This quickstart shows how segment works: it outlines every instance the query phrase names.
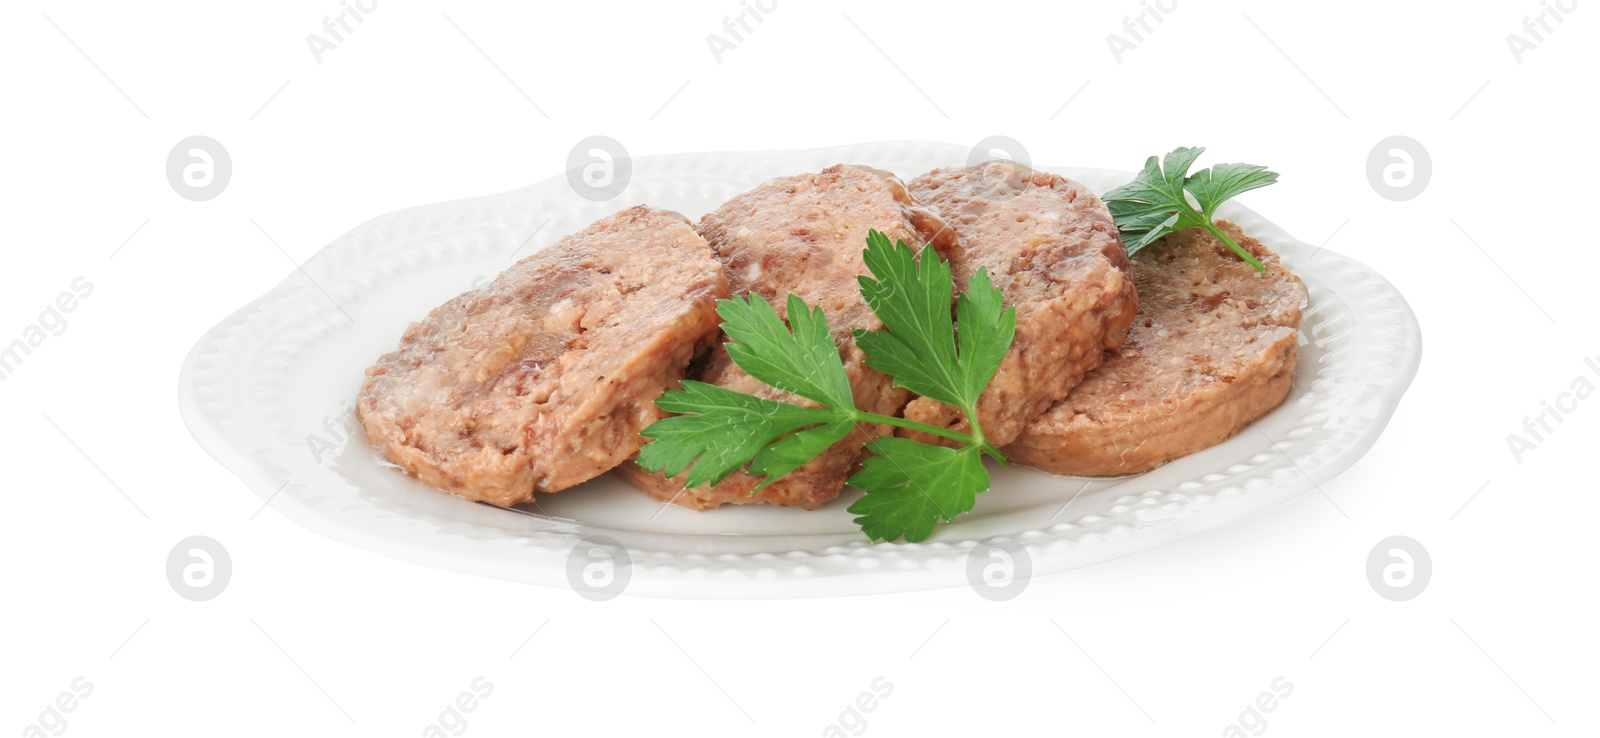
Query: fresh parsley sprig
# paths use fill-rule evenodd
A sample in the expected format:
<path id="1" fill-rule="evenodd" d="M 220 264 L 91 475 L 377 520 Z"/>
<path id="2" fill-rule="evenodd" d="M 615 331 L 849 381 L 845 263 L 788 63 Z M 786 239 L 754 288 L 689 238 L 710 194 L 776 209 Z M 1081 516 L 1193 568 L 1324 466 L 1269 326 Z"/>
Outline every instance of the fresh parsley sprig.
<path id="1" fill-rule="evenodd" d="M 1126 249 L 1130 255 L 1167 234 L 1193 227 L 1205 228 L 1259 271 L 1265 271 L 1265 266 L 1212 222 L 1215 209 L 1224 202 L 1242 193 L 1276 183 L 1278 175 L 1262 166 L 1238 163 L 1218 164 L 1190 175 L 1187 171 L 1204 151 L 1204 147 L 1181 147 L 1167 154 L 1161 162 L 1154 156 L 1149 157 L 1144 168 L 1132 182 L 1107 192 L 1103 198 L 1123 235 Z M 1187 198 L 1185 192 L 1194 196 L 1198 209 Z"/>
<path id="2" fill-rule="evenodd" d="M 859 278 L 864 299 L 885 326 L 880 330 L 854 332 L 872 367 L 893 377 L 898 386 L 962 409 L 970 423 L 971 434 L 857 409 L 845 369 L 822 312 L 791 294 L 787 300 L 788 326 L 760 295 L 718 301 L 730 357 L 740 368 L 764 383 L 820 404 L 811 408 L 753 396 L 691 380 L 660 398 L 657 406 L 676 415 L 657 421 L 641 433 L 654 441 L 641 447 L 638 463 L 647 470 L 675 476 L 688 469 L 687 486 L 716 485 L 741 466 L 764 478 L 756 491 L 783 477 L 848 435 L 857 423 L 876 423 L 914 430 L 957 442 L 957 447 L 937 446 L 885 435 L 866 444 L 871 455 L 849 482 L 867 493 L 848 509 L 871 539 L 924 541 L 939 520 L 948 521 L 972 508 L 977 494 L 990 486 L 983 454 L 1005 463 L 1004 454 L 984 437 L 976 415 L 976 403 L 1014 339 L 1015 317 L 984 269 L 971 277 L 951 316 L 953 281 L 949 265 L 936 257 L 919 259 L 903 242 L 892 243 L 875 229 L 870 232 L 863 258 L 873 276 Z"/>

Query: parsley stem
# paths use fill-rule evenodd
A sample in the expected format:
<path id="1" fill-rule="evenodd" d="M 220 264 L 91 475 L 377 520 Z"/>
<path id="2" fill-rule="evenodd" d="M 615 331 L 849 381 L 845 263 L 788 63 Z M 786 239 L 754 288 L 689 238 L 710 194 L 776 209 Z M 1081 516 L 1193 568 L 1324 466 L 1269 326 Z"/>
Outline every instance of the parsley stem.
<path id="1" fill-rule="evenodd" d="M 978 420 L 978 415 L 975 404 L 962 408 L 966 415 L 973 430 L 974 444 L 978 446 L 984 451 L 1003 465 L 1009 464 L 1006 456 L 995 446 L 986 440 Z"/>
<path id="2" fill-rule="evenodd" d="M 1250 264 L 1259 272 L 1265 272 L 1264 264 L 1235 242 L 1224 232 L 1207 218 L 1203 218 L 1204 227 L 1227 245 L 1243 259 Z"/>
<path id="3" fill-rule="evenodd" d="M 900 418 L 861 411 L 860 416 L 860 421 L 878 423 L 922 432 L 971 445 L 977 442 L 972 436 L 941 427 Z"/>
<path id="4" fill-rule="evenodd" d="M 969 446 L 977 446 L 1001 463 L 1007 463 L 1005 455 L 997 448 L 982 438 L 981 428 L 976 436 L 962 433 L 941 427 L 900 418 L 861 411 L 858 411 L 858 422 L 872 422 L 921 432 L 960 442 Z M 974 416 L 969 414 L 969 418 Z"/>

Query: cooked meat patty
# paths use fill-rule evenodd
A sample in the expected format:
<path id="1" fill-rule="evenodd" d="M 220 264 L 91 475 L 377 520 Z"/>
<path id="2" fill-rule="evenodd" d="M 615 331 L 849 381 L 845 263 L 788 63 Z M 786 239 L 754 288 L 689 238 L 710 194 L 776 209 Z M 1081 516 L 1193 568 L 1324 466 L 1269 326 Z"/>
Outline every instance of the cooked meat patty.
<path id="1" fill-rule="evenodd" d="M 964 289 L 969 277 L 984 267 L 1016 314 L 1016 338 L 995 375 L 978 401 L 978 418 L 986 438 L 999 446 L 1013 441 L 1028 423 L 1067 394 L 1100 361 L 1103 350 L 1121 344 L 1137 309 L 1137 300 L 1120 234 L 1106 206 L 1083 185 L 1009 161 L 995 161 L 964 169 L 936 169 L 911 181 L 912 195 L 937 210 L 959 237 L 950 261 L 958 289 Z M 904 418 L 970 432 L 970 425 L 957 408 L 920 396 L 905 408 Z M 924 441 L 948 443 L 926 434 L 901 430 L 901 434 Z"/>
<path id="2" fill-rule="evenodd" d="M 485 288 L 458 296 L 407 328 L 397 349 L 368 370 L 356 407 L 370 440 L 388 459 L 423 482 L 469 499 L 505 506 L 530 501 L 536 492 L 555 492 L 588 480 L 625 461 L 643 442 L 638 432 L 666 414 L 653 404 L 663 391 L 677 385 L 692 357 L 714 344 L 720 323 L 714 303 L 728 294 L 724 272 L 704 241 L 680 214 L 639 206 L 609 216 L 510 267 Z"/>
<path id="3" fill-rule="evenodd" d="M 954 238 L 935 214 L 919 206 L 896 177 L 868 167 L 837 165 L 818 173 L 776 179 L 734 198 L 703 218 L 698 228 L 726 269 L 732 293 L 762 295 L 785 319 L 787 294 L 796 294 L 808 304 L 822 307 L 848 373 L 857 407 L 875 413 L 896 415 L 910 395 L 894 386 L 890 377 L 868 367 L 851 333 L 855 329 L 875 330 L 882 326 L 862 298 L 856 277 L 868 273 L 862 258 L 869 229 L 876 229 L 919 250 L 930 241 L 937 252 L 946 253 Z M 715 486 L 684 489 L 684 476 L 669 479 L 629 463 L 618 469 L 626 479 L 654 496 L 695 510 L 728 504 L 767 503 L 813 509 L 838 495 L 870 439 L 891 429 L 875 424 L 863 424 L 824 453 L 752 496 L 751 491 L 764 478 L 737 471 Z M 738 368 L 720 344 L 712 353 L 699 380 L 747 394 L 809 406 L 816 403 L 766 385 Z"/>
<path id="4" fill-rule="evenodd" d="M 1291 387 L 1297 353 L 1297 329 L 1305 296 L 1302 283 L 1282 266 L 1280 258 L 1225 220 L 1218 226 L 1267 266 L 1260 274 L 1212 235 L 1198 227 L 1167 236 L 1134 255 L 1132 265 L 1142 309 L 1126 341 L 1062 401 L 1029 425 L 1021 437 L 1004 449 L 1011 460 L 1061 474 L 1101 476 L 1137 473 L 1224 441 L 1281 403 Z"/>

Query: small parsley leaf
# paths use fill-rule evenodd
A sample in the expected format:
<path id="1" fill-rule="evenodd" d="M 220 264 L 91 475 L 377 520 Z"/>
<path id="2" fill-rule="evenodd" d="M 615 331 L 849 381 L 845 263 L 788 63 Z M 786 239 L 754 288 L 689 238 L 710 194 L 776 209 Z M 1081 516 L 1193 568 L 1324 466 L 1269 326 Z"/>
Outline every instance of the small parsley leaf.
<path id="1" fill-rule="evenodd" d="M 790 326 L 786 326 L 773 308 L 759 295 L 718 301 L 718 313 L 724 319 L 723 330 L 732 341 L 724 345 L 739 368 L 766 384 L 830 407 L 854 407 L 851 386 L 821 308 L 808 308 L 798 296 L 790 294 L 786 303 Z"/>
<path id="2" fill-rule="evenodd" d="M 962 390 L 971 403 L 966 409 L 972 411 L 982 393 L 1002 363 L 1014 339 L 1016 318 L 1014 307 L 1004 307 L 1002 293 L 993 283 L 986 269 L 981 269 L 969 278 L 967 288 L 957 300 L 956 311 L 959 345 L 959 363 L 963 385 Z"/>
<path id="3" fill-rule="evenodd" d="M 874 440 L 866 446 L 874 455 L 864 461 L 861 470 L 851 477 L 849 484 L 868 491 L 847 510 L 858 516 L 854 520 L 871 539 L 894 540 L 902 537 L 911 543 L 926 540 L 937 521 L 951 521 L 955 516 L 973 509 L 976 494 L 987 489 L 990 482 L 977 445 L 957 449 L 920 443 L 909 439 L 885 436 Z"/>
<path id="4" fill-rule="evenodd" d="M 902 241 L 892 245 L 885 234 L 871 229 L 863 259 L 874 277 L 858 276 L 862 296 L 885 327 L 876 331 L 856 330 L 857 345 L 868 355 L 868 366 L 893 377 L 897 386 L 950 405 L 963 406 L 966 399 L 958 362 L 951 310 L 953 282 L 949 265 L 937 257 L 920 259 Z"/>
<path id="5" fill-rule="evenodd" d="M 655 441 L 641 446 L 638 464 L 649 471 L 675 476 L 692 466 L 687 481 L 687 487 L 715 484 L 747 463 L 765 447 L 782 437 L 802 428 L 851 420 L 854 409 L 810 408 L 756 397 L 698 381 L 683 381 L 681 389 L 668 391 L 657 402 L 658 408 L 679 414 L 657 421 L 640 433 Z"/>
<path id="6" fill-rule="evenodd" d="M 1185 188 L 1194 195 L 1204 213 L 1211 213 L 1224 202 L 1243 193 L 1276 183 L 1278 175 L 1263 166 L 1238 163 L 1215 164 L 1210 168 L 1197 172 L 1186 180 Z"/>
<path id="7" fill-rule="evenodd" d="M 1262 166 L 1237 163 L 1218 164 L 1190 175 L 1188 170 L 1205 150 L 1201 147 L 1180 147 L 1167 154 L 1162 160 L 1152 155 L 1133 181 L 1107 192 L 1103 198 L 1123 236 L 1125 247 L 1130 255 L 1168 234 L 1190 228 L 1200 227 L 1208 230 L 1259 271 L 1264 271 L 1264 265 L 1214 224 L 1211 219 L 1217 208 L 1237 195 L 1275 183 L 1278 175 Z M 1191 204 L 1187 195 L 1192 195 L 1200 207 Z"/>
<path id="8" fill-rule="evenodd" d="M 970 411 L 997 369 L 1015 337 L 1015 310 L 1003 306 L 1001 294 L 983 268 L 968 280 L 968 289 L 957 298 L 956 313 L 961 329 L 958 340 L 950 308 L 953 281 L 950 266 L 935 254 L 919 259 L 903 241 L 891 245 L 885 235 L 873 229 L 869 234 L 864 260 L 874 277 L 859 276 L 863 296 L 885 327 L 877 331 L 856 331 L 857 344 L 867 353 L 869 366 L 894 377 L 897 385 L 921 395 Z"/>
<path id="9" fill-rule="evenodd" d="M 749 468 L 750 474 L 767 476 L 755 489 L 760 490 L 810 461 L 847 436 L 856 427 L 853 418 L 840 418 L 829 423 L 788 435 L 763 449 L 752 459 Z"/>

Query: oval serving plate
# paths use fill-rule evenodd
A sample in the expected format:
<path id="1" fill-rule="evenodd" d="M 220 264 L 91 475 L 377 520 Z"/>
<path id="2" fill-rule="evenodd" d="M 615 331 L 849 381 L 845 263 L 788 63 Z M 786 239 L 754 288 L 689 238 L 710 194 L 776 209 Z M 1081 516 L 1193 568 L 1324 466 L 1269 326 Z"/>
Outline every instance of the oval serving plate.
<path id="1" fill-rule="evenodd" d="M 564 175 L 512 192 L 406 209 L 368 221 L 321 250 L 297 272 L 202 335 L 183 363 L 178 393 L 182 417 L 199 443 L 282 516 L 331 538 L 419 564 L 509 580 L 568 588 L 568 556 L 585 536 L 606 536 L 625 546 L 632 563 L 626 592 L 651 596 L 694 598 L 762 598 L 848 595 L 964 585 L 968 555 L 980 541 L 1004 535 L 1025 545 L 1035 575 L 1084 566 L 1165 544 L 1283 504 L 1346 470 L 1374 444 L 1419 366 L 1420 328 L 1402 296 L 1378 273 L 1335 252 L 1316 251 L 1245 207 L 1229 205 L 1220 213 L 1281 255 L 1309 290 L 1295 384 L 1285 404 L 1229 441 L 1140 475 L 1114 479 L 1058 477 L 1026 468 L 993 468 L 993 489 L 978 496 L 975 509 L 919 543 L 868 543 L 845 510 L 860 493 L 852 490 L 815 512 L 755 505 L 700 513 L 658 503 L 610 474 L 513 511 L 474 503 L 426 487 L 384 462 L 369 445 L 354 418 L 353 401 L 367 365 L 394 347 L 408 323 L 468 288 L 483 285 L 511 263 L 606 215 L 641 202 L 677 210 L 693 219 L 772 177 L 818 170 L 839 162 L 873 165 L 908 178 L 936 166 L 963 166 L 970 148 L 950 143 L 888 142 L 795 151 L 691 154 L 635 158 L 628 187 L 611 201 L 593 202 L 575 193 Z M 1132 179 L 1132 172 L 1041 166 L 1102 192 Z"/>

